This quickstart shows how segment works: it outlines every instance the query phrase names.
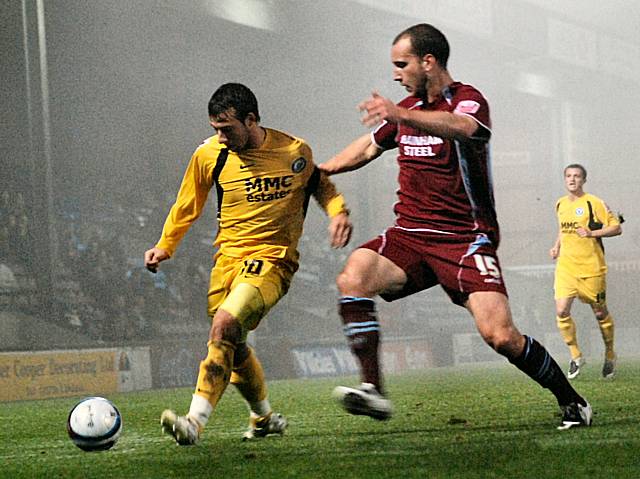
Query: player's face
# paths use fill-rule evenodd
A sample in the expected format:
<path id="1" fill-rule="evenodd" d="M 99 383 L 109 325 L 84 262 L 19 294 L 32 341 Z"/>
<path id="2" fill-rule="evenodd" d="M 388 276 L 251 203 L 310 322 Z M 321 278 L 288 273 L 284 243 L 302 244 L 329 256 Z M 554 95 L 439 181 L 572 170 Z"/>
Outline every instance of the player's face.
<path id="1" fill-rule="evenodd" d="M 215 129 L 218 136 L 218 141 L 231 150 L 238 152 L 246 148 L 249 140 L 249 129 L 247 125 L 236 118 L 234 109 L 230 109 L 216 116 L 210 116 L 210 125 Z"/>
<path id="2" fill-rule="evenodd" d="M 564 177 L 565 186 L 568 192 L 573 193 L 582 191 L 583 186 L 585 181 L 582 170 L 578 168 L 569 168 L 565 170 Z"/>
<path id="3" fill-rule="evenodd" d="M 392 46 L 391 53 L 391 60 L 394 66 L 393 71 L 393 80 L 398 82 L 410 93 L 415 96 L 425 96 L 427 88 L 427 78 L 422 63 L 422 59 L 413 52 L 410 38 L 404 37 L 399 40 Z"/>

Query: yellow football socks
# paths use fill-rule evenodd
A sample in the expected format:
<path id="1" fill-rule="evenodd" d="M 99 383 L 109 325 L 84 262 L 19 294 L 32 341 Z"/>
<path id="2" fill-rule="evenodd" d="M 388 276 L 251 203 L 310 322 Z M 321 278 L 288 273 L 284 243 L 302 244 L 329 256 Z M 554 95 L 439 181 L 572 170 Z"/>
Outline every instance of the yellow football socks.
<path id="1" fill-rule="evenodd" d="M 571 358 L 576 359 L 582 356 L 581 352 L 577 344 L 576 327 L 574 322 L 571 316 L 569 316 L 562 318 L 557 315 L 556 320 L 558 328 L 564 341 L 570 349 Z"/>
<path id="2" fill-rule="evenodd" d="M 262 366 L 252 348 L 249 347 L 249 354 L 243 363 L 233 368 L 230 382 L 235 385 L 245 400 L 251 405 L 265 400 L 267 396 L 267 389 L 264 372 Z"/>
<path id="3" fill-rule="evenodd" d="M 605 352 L 607 360 L 615 360 L 615 355 L 613 346 L 614 344 L 614 325 L 612 316 L 609 314 L 602 320 L 598 321 L 599 326 L 605 346 Z"/>
<path id="4" fill-rule="evenodd" d="M 208 346 L 208 355 L 200 364 L 199 373 L 196 386 L 196 394 L 207 399 L 214 409 L 230 381 L 234 353 L 236 348 L 231 342 L 223 341 L 209 341 Z"/>

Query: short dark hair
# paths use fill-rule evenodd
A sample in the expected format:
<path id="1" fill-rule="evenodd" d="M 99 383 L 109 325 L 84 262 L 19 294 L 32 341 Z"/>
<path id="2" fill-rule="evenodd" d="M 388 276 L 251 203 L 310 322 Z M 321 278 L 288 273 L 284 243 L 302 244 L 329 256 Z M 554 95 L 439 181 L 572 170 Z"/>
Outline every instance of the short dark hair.
<path id="1" fill-rule="evenodd" d="M 397 35 L 393 42 L 393 46 L 401 39 L 406 37 L 410 38 L 414 55 L 421 57 L 430 54 L 434 56 L 436 60 L 442 67 L 446 69 L 450 51 L 449 44 L 444 34 L 432 25 L 424 23 L 417 24 L 408 28 Z"/>
<path id="2" fill-rule="evenodd" d="M 242 122 L 245 120 L 249 113 L 253 113 L 256 117 L 256 121 L 260 121 L 257 99 L 254 94 L 249 88 L 242 84 L 236 83 L 226 83 L 219 87 L 213 94 L 208 104 L 208 110 L 209 116 L 217 116 L 227 111 L 232 108 L 235 110 L 235 117 Z"/>
<path id="3" fill-rule="evenodd" d="M 577 169 L 581 170 L 583 177 L 584 180 L 588 179 L 587 178 L 587 171 L 583 165 L 575 163 L 566 166 L 563 171 L 564 175 L 568 169 Z"/>

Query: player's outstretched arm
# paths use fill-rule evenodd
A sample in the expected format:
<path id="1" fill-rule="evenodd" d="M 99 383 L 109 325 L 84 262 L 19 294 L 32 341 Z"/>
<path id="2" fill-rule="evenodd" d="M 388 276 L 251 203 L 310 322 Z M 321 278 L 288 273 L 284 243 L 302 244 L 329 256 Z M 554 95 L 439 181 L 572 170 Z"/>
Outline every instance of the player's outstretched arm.
<path id="1" fill-rule="evenodd" d="M 168 252 L 163 249 L 157 247 L 153 247 L 145 252 L 144 257 L 144 263 L 146 268 L 153 273 L 157 272 L 158 267 L 160 262 L 170 258 Z"/>
<path id="2" fill-rule="evenodd" d="M 317 166 L 328 175 L 331 175 L 359 169 L 381 155 L 383 151 L 374 144 L 369 133 L 367 133 L 354 141 L 339 153 L 323 164 Z"/>
<path id="3" fill-rule="evenodd" d="M 335 185 L 323 171 L 319 170 L 315 171 L 319 175 L 316 188 L 313 192 L 314 197 L 318 203 L 330 218 L 330 223 L 328 228 L 330 245 L 334 248 L 342 248 L 349 242 L 352 231 L 352 224 L 349 217 L 349 211 L 345 202 L 343 195 L 339 193 Z"/>
<path id="4" fill-rule="evenodd" d="M 401 123 L 443 138 L 468 139 L 472 138 L 478 129 L 478 124 L 471 116 L 454 114 L 450 112 L 438 111 L 410 110 L 400 107 L 387 98 L 374 91 L 370 97 L 359 104 L 358 107 L 364 114 L 361 120 L 364 125 L 371 127 L 384 120 L 390 123 Z"/>

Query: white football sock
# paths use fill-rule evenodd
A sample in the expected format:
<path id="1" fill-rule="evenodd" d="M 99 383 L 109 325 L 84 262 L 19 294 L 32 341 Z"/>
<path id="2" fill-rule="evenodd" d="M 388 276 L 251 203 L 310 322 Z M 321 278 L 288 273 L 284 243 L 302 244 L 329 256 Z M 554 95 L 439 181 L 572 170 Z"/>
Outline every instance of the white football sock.
<path id="1" fill-rule="evenodd" d="M 203 428 L 207 423 L 209 418 L 213 410 L 213 408 L 207 399 L 199 395 L 193 394 L 188 416 L 197 421 Z"/>

